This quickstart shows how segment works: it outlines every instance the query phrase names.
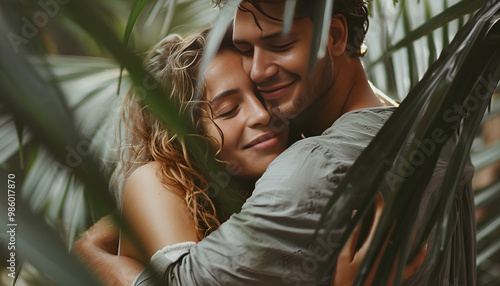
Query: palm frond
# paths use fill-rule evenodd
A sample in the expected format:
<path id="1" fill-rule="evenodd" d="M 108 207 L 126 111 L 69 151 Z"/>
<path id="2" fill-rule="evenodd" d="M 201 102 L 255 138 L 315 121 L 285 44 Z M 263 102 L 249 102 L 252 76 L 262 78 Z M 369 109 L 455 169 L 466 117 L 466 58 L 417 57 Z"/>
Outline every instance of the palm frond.
<path id="1" fill-rule="evenodd" d="M 499 160 L 500 160 L 500 142 L 499 142 L 475 151 L 471 153 L 472 161 L 473 164 L 477 171 L 478 170 L 479 170 Z"/>
<path id="2" fill-rule="evenodd" d="M 99 285 L 99 283 L 89 275 L 84 266 L 74 257 L 67 252 L 65 244 L 60 237 L 45 221 L 42 216 L 37 215 L 32 212 L 30 205 L 25 203 L 21 197 L 16 196 L 16 207 L 15 226 L 11 225 L 9 226 L 5 216 L 1 217 L 2 224 L 0 228 L 4 234 L 8 230 L 16 229 L 16 265 L 20 268 L 22 259 L 28 259 L 30 263 L 57 285 Z M 5 179 L 9 173 L 4 169 L 0 167 L 0 173 Z M 1 204 L 0 209 L 3 213 L 7 213 L 7 204 Z M 22 182 L 21 178 L 16 176 L 15 181 L 20 185 Z"/>
<path id="3" fill-rule="evenodd" d="M 480 189 L 475 192 L 475 204 L 478 209 L 492 202 L 497 201 L 500 197 L 500 181 L 497 181 L 486 187 Z M 482 237 L 482 236 L 479 231 L 478 234 L 478 239 L 479 241 Z"/>
<path id="4" fill-rule="evenodd" d="M 370 70 L 373 66 L 377 64 L 384 58 L 396 51 L 411 44 L 416 40 L 431 33 L 431 32 L 453 20 L 461 17 L 478 9 L 486 4 L 489 0 L 480 0 L 476 1 L 462 1 L 450 7 L 441 13 L 433 17 L 419 27 L 406 34 L 406 36 L 398 42 L 390 47 L 377 59 L 373 61 L 367 66 L 367 70 Z"/>
<path id="5" fill-rule="evenodd" d="M 413 87 L 419 79 L 417 62 L 416 57 L 415 48 L 412 42 L 410 44 L 406 46 L 407 55 L 408 61 L 408 65 L 410 82 L 410 86 Z M 411 33 L 411 26 L 409 13 L 408 8 L 409 10 L 408 6 L 404 6 L 402 9 L 403 13 L 402 14 L 403 22 L 405 31 L 405 35 Z"/>
<path id="6" fill-rule="evenodd" d="M 77 150 L 82 142 L 88 142 L 86 136 L 77 131 L 74 117 L 60 88 L 55 83 L 54 78 L 50 70 L 42 66 L 37 66 L 30 60 L 36 55 L 27 52 L 23 49 L 16 51 L 9 45 L 9 41 L 3 39 L 0 44 L 1 55 L 0 66 L 1 98 L 2 104 L 9 107 L 9 112 L 17 118 L 22 118 L 23 122 L 37 140 L 40 140 L 51 153 L 50 157 L 57 158 L 61 165 L 72 164 L 68 160 L 69 150 Z M 36 203 L 32 205 L 24 203 L 20 192 L 18 200 L 18 221 L 25 231 L 20 230 L 17 237 L 19 242 L 20 256 L 26 258 L 46 275 L 61 285 L 93 285 L 95 282 L 75 259 L 67 254 L 67 247 L 53 230 L 47 224 L 42 217 L 31 212 L 47 193 L 34 192 L 30 199 Z M 79 180 L 83 181 L 94 198 L 93 203 L 95 208 L 104 213 L 109 213 L 114 207 L 113 200 L 107 190 L 107 182 L 94 159 L 92 150 L 86 150 L 86 153 L 77 164 L 71 166 L 72 172 Z M 62 185 L 65 177 L 57 177 L 57 170 L 52 170 L 52 176 L 39 176 L 46 181 L 38 181 L 34 183 L 33 189 Z M 7 26 L 3 21 L 0 26 L 2 36 L 8 34 Z M 47 164 L 38 168 L 29 168 L 36 174 L 37 170 L 47 170 Z M 19 180 L 23 182 L 23 175 L 18 173 Z M 54 257 L 49 261 L 46 257 Z M 30 180 L 25 181 L 29 186 Z"/>
<path id="7" fill-rule="evenodd" d="M 208 37 L 202 60 L 198 78 L 197 87 L 196 86 L 197 93 L 196 97 L 197 99 L 201 98 L 201 91 L 204 84 L 205 80 L 204 81 L 206 71 L 208 68 L 210 63 L 216 54 L 228 27 L 232 20 L 234 16 L 238 6 L 241 0 L 227 2 L 225 5 L 224 5 L 211 30 Z"/>
<path id="8" fill-rule="evenodd" d="M 429 66 L 437 59 L 436 43 L 435 43 L 433 34 L 432 32 L 428 34 L 427 39 L 429 54 L 428 64 Z M 431 10 L 429 0 L 425 0 L 425 9 L 426 19 L 427 23 L 430 20 L 431 16 Z M 447 45 L 447 41 L 446 43 L 443 47 Z"/>
<path id="9" fill-rule="evenodd" d="M 133 29 L 138 19 L 144 8 L 149 1 L 150 0 L 140 0 L 135 3 L 134 6 L 131 11 L 126 27 L 123 40 L 124 44 L 127 45 L 129 41 Z"/>
<path id="10" fill-rule="evenodd" d="M 352 197 L 364 194 L 358 213 L 353 218 L 340 242 L 343 245 L 363 216 L 378 191 L 385 192 L 389 198 L 371 247 L 361 267 L 356 285 L 361 285 L 368 274 L 395 220 L 395 229 L 390 237 L 392 250 L 385 250 L 381 261 L 394 261 L 397 251 L 406 250 L 411 236 L 398 236 L 413 220 L 411 214 L 416 213 L 422 193 L 429 180 L 443 144 L 436 144 L 436 151 L 429 155 L 421 165 L 412 167 L 416 169 L 410 175 L 388 185 L 383 179 L 387 172 L 397 175 L 399 165 L 396 158 L 405 158 L 409 163 L 409 154 L 418 149 L 417 141 L 432 140 L 431 132 L 436 129 L 444 131 L 448 138 L 458 126 L 453 122 L 445 122 L 441 115 L 453 105 L 463 106 L 465 102 L 475 96 L 475 89 L 485 87 L 489 92 L 490 97 L 500 77 L 498 42 L 498 26 L 494 15 L 500 7 L 500 3 L 490 2 L 467 23 L 420 82 L 411 92 L 350 169 L 326 207 L 322 219 L 327 230 L 344 225 L 343 220 Z M 454 166 L 459 173 L 467 157 L 474 131 L 477 127 L 489 101 L 488 96 L 479 101 L 481 107 L 471 111 L 471 116 L 465 122 L 468 130 L 464 129 L 456 151 L 451 160 L 458 163 Z M 386 281 L 392 265 L 381 263 L 377 272 L 376 281 Z M 441 227 L 437 232 L 436 237 L 448 237 L 447 217 L 445 212 L 441 217 Z M 447 173 L 445 186 L 453 186 L 462 178 L 454 173 Z M 448 202 L 444 198 L 439 207 L 434 209 L 443 211 Z M 489 80 L 484 87 L 481 78 L 486 75 Z M 423 237 L 415 243 L 419 246 L 427 237 Z M 439 251 L 432 252 L 438 260 Z M 387 189 L 390 185 L 392 193 L 388 194 Z M 431 225 L 437 221 L 429 220 Z M 398 253 L 404 257 L 403 251 Z M 405 150 L 405 146 L 411 146 Z M 453 192 L 457 189 L 451 188 Z"/>
<path id="11" fill-rule="evenodd" d="M 0 141 L 0 162 L 5 162 L 15 154 L 20 149 L 22 145 L 31 140 L 32 136 L 27 129 L 23 128 L 23 132 L 21 136 L 13 117 L 9 114 L 8 114 L 7 110 L 2 108 L 0 119 L 0 138 L 3 138 Z M 21 161 L 21 156 L 19 160 Z"/>
<path id="12" fill-rule="evenodd" d="M 103 19 L 104 13 L 97 8 L 106 5 L 108 13 L 114 4 L 101 4 L 97 1 L 82 3 L 69 3 L 62 13 L 65 24 L 87 31 L 83 42 L 96 41 L 98 46 L 103 47 L 102 54 L 110 53 L 116 61 L 101 58 L 50 56 L 46 58 L 34 52 L 41 51 L 40 38 L 33 38 L 17 55 L 5 36 L 11 31 L 19 31 L 21 27 L 8 28 L 6 21 L 18 19 L 26 15 L 25 7 L 38 8 L 34 3 L 0 1 L 6 17 L 0 19 L 0 101 L 0 160 L 3 168 L 20 167 L 23 184 L 20 221 L 30 231 L 19 234 L 22 247 L 20 254 L 55 283 L 62 285 L 96 285 L 83 268 L 67 251 L 75 236 L 86 222 L 87 214 L 99 209 L 104 213 L 114 210 L 114 204 L 107 190 L 107 178 L 100 171 L 112 155 L 112 148 L 105 137 L 112 111 L 106 107 L 117 106 L 120 97 L 115 94 L 121 65 L 127 70 L 135 87 L 142 87 L 144 79 L 151 79 L 141 66 L 142 59 L 124 46 L 120 35 L 140 52 L 150 47 L 166 34 L 173 32 L 184 34 L 207 24 L 217 15 L 214 31 L 210 38 L 205 64 L 210 61 L 239 1 L 228 1 L 220 15 L 198 0 L 157 0 L 153 1 L 136 1 L 128 17 L 124 33 L 116 28 L 121 24 Z M 480 26 L 488 25 L 476 16 L 467 26 L 468 32 L 463 32 L 455 38 L 452 48 L 447 49 L 422 80 L 432 84 L 427 89 L 420 83 L 410 94 L 382 134 L 387 140 L 376 140 L 358 164 L 352 167 L 371 176 L 359 178 L 351 174 L 342 187 L 349 190 L 331 200 L 328 212 L 331 217 L 328 227 L 341 219 L 342 201 L 349 201 L 347 193 L 356 188 L 368 190 L 360 212 L 354 217 L 341 242 L 345 241 L 367 210 L 376 192 L 386 184 L 384 172 L 397 169 L 397 159 L 406 158 L 416 146 L 401 150 L 390 146 L 408 146 L 408 133 L 419 139 L 426 138 L 426 130 L 437 124 L 435 120 L 442 107 L 453 102 L 464 103 L 464 96 L 451 99 L 454 91 L 464 92 L 470 90 L 476 76 L 488 71 L 493 74 L 492 81 L 498 81 L 497 57 L 491 57 L 489 62 L 480 57 L 477 62 L 483 69 L 471 68 L 461 85 L 451 79 L 462 77 L 453 73 L 455 66 L 460 71 L 480 48 L 457 44 L 461 42 L 480 43 Z M 410 26 L 415 14 L 404 15 L 402 9 L 396 9 L 396 19 L 408 20 L 407 35 L 395 43 L 389 41 L 394 37 L 395 26 L 384 21 L 382 1 L 378 0 L 370 4 L 380 11 L 372 14 L 381 22 L 385 36 L 380 37 L 383 52 L 373 61 L 367 63 L 370 78 L 378 79 L 374 71 L 386 73 L 385 81 L 388 91 L 395 96 L 401 92 L 404 81 L 400 76 L 400 65 L 404 65 L 417 81 L 422 60 L 416 40 L 426 36 L 429 55 L 425 60 L 432 63 L 439 48 L 438 43 L 449 44 L 448 35 L 456 26 L 449 22 L 457 18 L 457 26 L 462 27 L 469 14 L 484 5 L 498 7 L 498 1 L 475 0 L 463 0 L 449 7 L 446 0 L 442 12 L 431 17 L 429 1 L 426 0 L 425 23 L 412 30 Z M 395 280 L 400 280 L 404 257 L 412 256 L 410 249 L 411 229 L 416 219 L 411 212 L 419 198 L 397 192 L 387 203 L 384 219 L 372 249 L 362 267 L 359 283 L 372 265 L 392 220 L 404 218 L 407 224 L 398 224 L 393 232 L 394 247 L 387 249 L 378 278 L 385 280 L 398 251 L 402 249 Z M 499 214 L 491 211 L 478 225 L 478 267 L 486 269 L 491 258 L 500 249 L 496 238 L 499 234 Z M 180 133 L 190 133 L 192 128 L 185 117 L 179 117 L 179 104 L 164 99 L 156 88 L 148 91 L 146 100 L 157 116 Z M 311 68 L 324 45 L 325 25 L 330 17 L 328 10 L 333 1 L 323 1 L 315 18 L 314 43 L 311 53 Z M 480 109 L 465 121 L 462 135 L 465 139 L 456 154 L 453 172 L 461 172 L 473 135 L 482 114 Z M 454 188 L 450 187 L 450 193 L 442 192 L 441 208 L 435 206 L 427 232 L 438 223 L 442 230 L 438 233 L 445 242 L 448 209 L 447 198 L 453 195 Z M 475 166 L 479 169 L 499 158 L 499 144 L 473 151 L 472 158 Z M 499 200 L 498 181 L 478 191 L 476 201 L 478 208 Z M 82 142 L 89 143 L 91 152 L 77 160 L 73 153 Z M 395 184 L 394 188 L 405 189 L 408 185 L 417 190 L 426 184 L 424 180 L 413 183 L 409 178 L 405 184 Z M 402 62 L 398 58 L 406 47 L 415 49 Z M 62 224 L 66 232 L 65 242 L 54 230 Z M 188 145 L 200 155 L 204 152 L 195 140 Z M 95 205 L 89 209 L 85 204 L 85 195 Z M 285 26 L 290 23 L 290 13 L 284 13 Z M 448 185 L 453 186 L 457 182 L 448 174 Z M 288 10 L 292 12 L 295 1 L 287 1 Z M 433 31 L 443 26 L 441 38 Z M 400 1 L 399 7 L 404 7 L 411 1 Z M 392 127 L 406 131 L 394 134 Z M 431 169 L 432 162 L 421 167 Z M 492 33 L 498 34 L 498 24 Z M 434 95 L 444 93 L 443 99 Z M 383 162 L 373 166 L 366 163 Z M 416 240 L 425 241 L 425 235 Z M 41 219 L 40 212 L 49 223 Z"/>

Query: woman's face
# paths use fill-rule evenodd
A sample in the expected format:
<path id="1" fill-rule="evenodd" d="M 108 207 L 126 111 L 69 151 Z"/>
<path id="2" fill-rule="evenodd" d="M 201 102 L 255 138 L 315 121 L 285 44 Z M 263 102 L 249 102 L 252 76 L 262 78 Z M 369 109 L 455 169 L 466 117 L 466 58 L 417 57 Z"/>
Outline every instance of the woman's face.
<path id="1" fill-rule="evenodd" d="M 221 160 L 229 162 L 235 175 L 250 178 L 257 178 L 261 176 L 271 161 L 275 159 L 287 146 L 288 128 L 271 120 L 270 114 L 256 96 L 252 82 L 243 70 L 241 54 L 231 51 L 224 51 L 219 53 L 215 57 L 206 73 L 206 99 L 212 108 L 214 121 L 223 133 L 224 139 L 222 148 L 217 157 Z M 215 125 L 210 122 L 205 125 L 208 134 L 221 141 L 220 135 Z"/>

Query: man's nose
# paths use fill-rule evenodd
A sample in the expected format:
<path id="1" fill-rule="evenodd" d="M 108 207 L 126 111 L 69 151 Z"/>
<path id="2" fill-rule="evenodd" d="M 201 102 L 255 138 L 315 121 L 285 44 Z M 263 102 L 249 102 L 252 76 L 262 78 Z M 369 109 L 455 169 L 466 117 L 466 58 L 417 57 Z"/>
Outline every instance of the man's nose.
<path id="1" fill-rule="evenodd" d="M 257 84 L 261 83 L 272 76 L 277 73 L 278 69 L 277 65 L 274 63 L 272 53 L 261 48 L 255 48 L 251 60 L 251 64 L 250 77 L 253 82 Z"/>

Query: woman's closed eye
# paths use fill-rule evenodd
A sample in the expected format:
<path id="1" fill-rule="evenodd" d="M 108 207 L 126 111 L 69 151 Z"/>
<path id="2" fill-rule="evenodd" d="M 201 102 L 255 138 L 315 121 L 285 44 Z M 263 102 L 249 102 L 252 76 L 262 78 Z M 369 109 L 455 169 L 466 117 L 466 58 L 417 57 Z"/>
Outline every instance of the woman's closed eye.
<path id="1" fill-rule="evenodd" d="M 232 106 L 228 106 L 215 111 L 215 119 L 218 119 L 229 118 L 235 115 L 239 107 L 239 105 L 234 105 Z"/>

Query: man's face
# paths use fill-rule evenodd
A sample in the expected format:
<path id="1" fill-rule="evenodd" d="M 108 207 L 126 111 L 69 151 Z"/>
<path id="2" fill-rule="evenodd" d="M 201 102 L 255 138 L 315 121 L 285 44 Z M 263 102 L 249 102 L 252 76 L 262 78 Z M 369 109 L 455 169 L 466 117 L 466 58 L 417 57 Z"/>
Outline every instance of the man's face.
<path id="1" fill-rule="evenodd" d="M 259 7 L 266 15 L 262 13 L 249 2 L 243 2 L 235 15 L 234 25 L 233 40 L 236 46 L 243 54 L 243 68 L 257 86 L 268 106 L 286 118 L 292 118 L 301 112 L 320 95 L 327 92 L 333 80 L 333 65 L 331 60 L 328 56 L 320 60 L 312 74 L 308 73 L 309 59 L 313 34 L 313 24 L 309 17 L 294 19 L 290 33 L 283 35 L 283 20 L 284 2 L 259 2 Z"/>

